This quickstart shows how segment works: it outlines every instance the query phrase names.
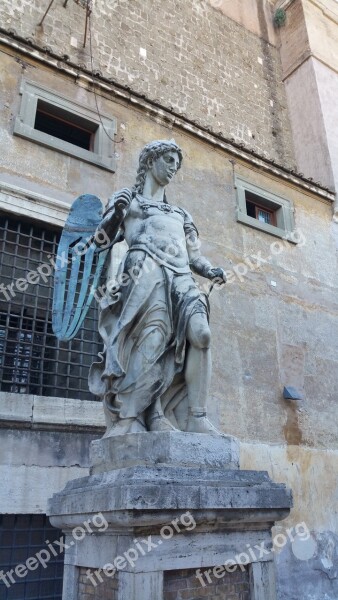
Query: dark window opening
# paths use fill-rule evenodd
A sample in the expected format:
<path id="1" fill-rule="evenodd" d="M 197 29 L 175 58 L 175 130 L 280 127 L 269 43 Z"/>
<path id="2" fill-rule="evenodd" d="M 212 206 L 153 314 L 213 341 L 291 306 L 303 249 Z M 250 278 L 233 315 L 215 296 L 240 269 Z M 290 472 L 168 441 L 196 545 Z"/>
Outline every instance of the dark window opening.
<path id="1" fill-rule="evenodd" d="M 93 151 L 94 147 L 94 136 L 99 126 L 79 116 L 41 100 L 38 100 L 34 128 L 42 132 L 60 139 L 87 150 Z"/>
<path id="2" fill-rule="evenodd" d="M 0 214 L 0 252 L 2 257 L 0 267 L 0 391 L 87 400 L 96 400 L 88 390 L 88 377 L 89 369 L 101 348 L 97 323 L 97 305 L 94 301 L 82 327 L 74 339 L 69 342 L 61 342 L 54 336 L 51 325 L 53 288 L 54 282 L 50 259 L 56 255 L 58 242 L 60 235 L 57 231 L 23 221 L 19 222 Z M 37 268 L 43 264 L 51 267 L 44 270 L 45 276 L 39 276 L 34 284 L 22 285 L 30 272 L 37 273 Z"/>
<path id="3" fill-rule="evenodd" d="M 0 515 L 0 570 L 4 575 L 9 586 L 5 584 L 4 580 L 0 582 L 1 590 L 1 599 L 6 600 L 62 600 L 62 588 L 64 556 L 55 542 L 63 539 L 62 531 L 52 527 L 47 516 L 42 514 L 23 514 L 19 515 Z M 33 565 L 33 560 L 37 553 L 44 549 L 50 554 L 50 559 L 46 560 L 46 569 L 37 560 Z M 22 577 L 18 577 L 15 572 L 15 566 L 20 565 L 26 565 L 27 559 L 31 559 L 28 565 L 36 567 L 31 569 L 26 568 L 27 573 Z M 46 541 L 53 546 L 54 552 L 49 552 Z M 6 574 L 12 570 L 13 583 Z M 25 573 L 25 568 L 20 568 L 20 574 Z"/>
<path id="4" fill-rule="evenodd" d="M 9 314 L 0 311 L 0 369 L 2 373 L 2 390 L 13 393 L 28 393 L 40 395 L 48 395 L 48 359 L 53 359 L 53 349 L 55 349 L 55 343 L 49 322 L 47 326 L 47 335 L 45 335 L 45 324 L 43 320 L 34 322 L 31 311 L 23 309 L 22 315 Z M 42 388 L 39 384 L 41 378 Z"/>
<path id="5" fill-rule="evenodd" d="M 270 225 L 277 226 L 277 219 L 276 217 L 277 209 L 274 204 L 270 201 L 257 195 L 247 191 L 245 193 L 246 203 L 246 207 L 247 215 L 259 221 Z"/>

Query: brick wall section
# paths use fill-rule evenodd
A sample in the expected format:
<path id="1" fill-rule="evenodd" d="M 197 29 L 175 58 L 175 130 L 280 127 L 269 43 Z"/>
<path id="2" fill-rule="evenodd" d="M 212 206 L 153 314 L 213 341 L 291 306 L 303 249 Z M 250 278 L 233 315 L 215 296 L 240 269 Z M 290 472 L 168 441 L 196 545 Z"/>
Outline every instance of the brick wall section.
<path id="1" fill-rule="evenodd" d="M 94 0 L 92 18 L 92 46 L 94 58 L 94 69 L 152 100 L 213 130 L 238 141 L 266 156 L 290 167 L 294 164 L 290 129 L 278 50 L 273 46 L 217 10 L 206 0 L 139 0 Z M 41 28 L 38 24 L 48 5 L 48 0 L 3 0 L 0 4 L 0 24 L 7 29 L 11 29 L 43 46 L 48 46 L 61 55 L 68 55 L 72 61 L 90 68 L 89 37 L 83 50 L 85 10 L 72 0 L 63 8 L 64 0 L 55 0 Z M 266 28 L 265 15 L 261 12 L 262 32 Z M 146 50 L 146 58 L 140 54 L 140 48 Z"/>
<path id="2" fill-rule="evenodd" d="M 92 569 L 93 576 L 97 582 L 97 586 L 94 586 L 86 574 L 87 568 L 80 568 L 79 581 L 79 587 L 78 600 L 117 600 L 117 588 L 118 584 L 116 576 L 112 578 L 106 577 L 101 571 L 101 575 L 103 582 L 99 581 L 95 575 L 95 571 Z"/>
<path id="3" fill-rule="evenodd" d="M 215 578 L 211 572 L 210 577 L 212 583 L 208 583 L 205 577 L 203 579 L 206 584 L 204 587 L 196 577 L 196 570 L 188 570 L 172 571 L 164 573 L 164 600 L 249 600 L 249 576 L 247 570 L 243 571 L 239 569 L 232 573 L 224 571 L 224 576 L 219 579 Z M 202 568 L 202 573 L 208 568 Z"/>

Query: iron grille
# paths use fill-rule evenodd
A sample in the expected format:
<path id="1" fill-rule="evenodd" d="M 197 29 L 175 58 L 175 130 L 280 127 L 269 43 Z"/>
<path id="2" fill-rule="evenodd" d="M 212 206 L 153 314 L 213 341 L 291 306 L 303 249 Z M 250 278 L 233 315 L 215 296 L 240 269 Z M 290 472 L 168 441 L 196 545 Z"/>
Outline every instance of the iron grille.
<path id="1" fill-rule="evenodd" d="M 54 540 L 62 540 L 62 532 L 52 527 L 46 515 L 1 515 L 0 520 L 0 570 L 5 576 L 5 581 L 0 581 L 1 599 L 6 600 L 61 600 L 62 596 L 63 563 L 64 559 L 63 554 L 58 552 L 60 545 L 53 545 Z M 47 560 L 45 569 L 40 563 L 34 570 L 27 569 L 27 574 L 19 578 L 15 572 L 15 567 L 26 563 L 27 559 L 33 557 L 42 550 L 48 551 L 48 542 L 56 550 L 49 553 L 51 558 Z M 7 575 L 12 570 L 11 577 Z M 42 556 L 47 557 L 46 552 Z"/>
<path id="2" fill-rule="evenodd" d="M 51 325 L 53 282 L 52 261 L 57 252 L 57 247 L 60 235 L 58 231 L 39 226 L 39 224 L 15 220 L 0 214 L 0 251 L 1 255 L 0 278 L 0 391 L 89 400 L 95 400 L 88 390 L 88 374 L 91 363 L 96 359 L 100 346 L 97 323 L 97 309 L 94 302 L 85 321 L 76 337 L 70 342 L 60 342 L 53 334 Z M 27 273 L 35 271 L 41 264 L 50 265 L 50 273 L 39 277 L 37 282 L 28 284 L 27 289 L 20 279 L 26 281 Z"/>

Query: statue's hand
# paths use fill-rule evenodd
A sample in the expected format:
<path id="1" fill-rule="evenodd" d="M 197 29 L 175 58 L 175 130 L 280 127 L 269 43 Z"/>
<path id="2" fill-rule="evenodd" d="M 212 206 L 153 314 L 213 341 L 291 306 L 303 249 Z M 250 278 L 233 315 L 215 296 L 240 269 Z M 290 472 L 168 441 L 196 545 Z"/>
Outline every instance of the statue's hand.
<path id="1" fill-rule="evenodd" d="M 221 268 L 213 268 L 208 271 L 208 278 L 216 283 L 222 284 L 226 282 L 226 278 L 225 271 Z"/>
<path id="2" fill-rule="evenodd" d="M 131 202 L 132 198 L 132 192 L 127 188 L 125 188 L 116 194 L 114 202 L 115 213 L 119 216 L 124 216 L 126 212 L 126 210 L 129 206 Z"/>

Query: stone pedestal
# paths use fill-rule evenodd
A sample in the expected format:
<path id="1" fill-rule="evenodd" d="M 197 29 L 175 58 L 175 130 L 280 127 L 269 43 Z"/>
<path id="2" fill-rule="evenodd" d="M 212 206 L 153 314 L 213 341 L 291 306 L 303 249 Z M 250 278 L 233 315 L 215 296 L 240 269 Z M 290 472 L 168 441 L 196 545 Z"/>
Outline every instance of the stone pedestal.
<path id="1" fill-rule="evenodd" d="M 284 485 L 273 483 L 265 472 L 239 470 L 239 445 L 234 438 L 175 432 L 146 432 L 102 439 L 91 443 L 91 476 L 69 482 L 63 491 L 54 495 L 50 502 L 49 513 L 52 524 L 64 531 L 66 536 L 64 589 L 63 600 L 167 600 L 223 597 L 232 600 L 275 600 L 273 557 L 271 550 L 271 528 L 274 522 L 287 517 L 291 504 L 291 495 Z"/>

